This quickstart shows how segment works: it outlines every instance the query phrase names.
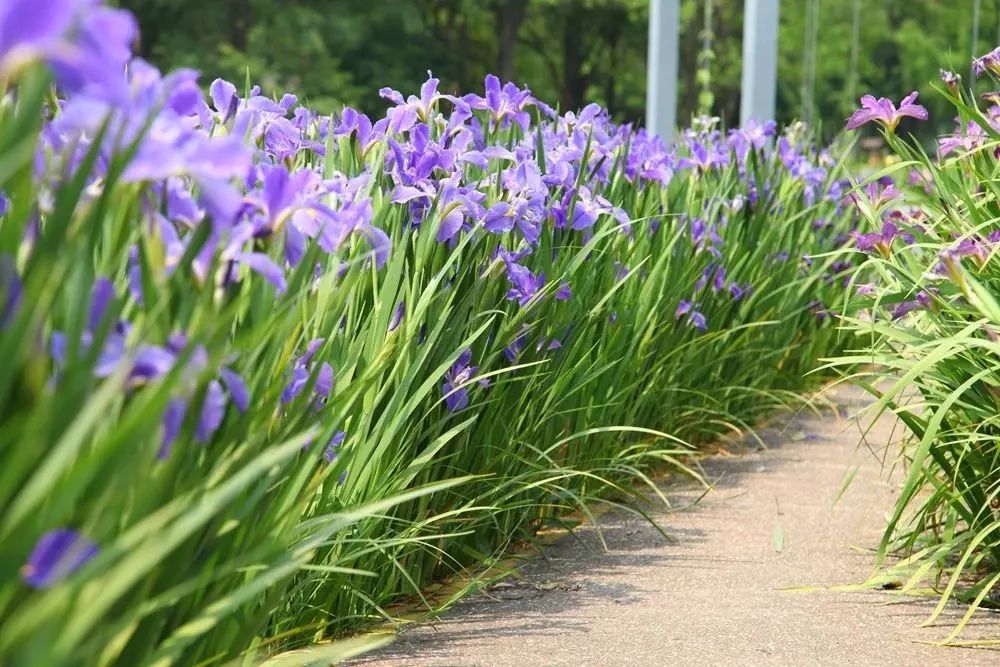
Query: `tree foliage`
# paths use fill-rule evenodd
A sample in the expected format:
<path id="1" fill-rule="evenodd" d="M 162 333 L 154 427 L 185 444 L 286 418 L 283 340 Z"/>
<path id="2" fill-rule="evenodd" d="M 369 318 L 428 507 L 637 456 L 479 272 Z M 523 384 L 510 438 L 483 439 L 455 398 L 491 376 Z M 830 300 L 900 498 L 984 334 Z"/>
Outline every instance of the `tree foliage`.
<path id="1" fill-rule="evenodd" d="M 142 29 L 141 55 L 163 67 L 190 66 L 202 71 L 207 81 L 219 76 L 242 83 L 249 76 L 272 93 L 294 89 L 321 109 L 348 103 L 370 113 L 382 113 L 377 90 L 386 85 L 408 93 L 417 89 L 430 69 L 448 89 L 464 92 L 478 89 L 488 71 L 530 86 L 538 96 L 568 110 L 593 100 L 608 107 L 618 119 L 641 121 L 644 111 L 648 4 L 647 0 L 214 0 L 122 0 L 139 18 Z M 910 91 L 902 82 L 925 82 L 917 89 L 928 99 L 942 60 L 967 76 L 972 47 L 972 0 L 891 0 L 860 3 L 856 67 L 852 66 L 855 0 L 804 0 L 782 3 L 779 48 L 778 117 L 782 122 L 802 117 L 803 79 L 811 74 L 814 117 L 827 135 L 839 130 L 859 96 L 867 92 L 898 98 Z M 743 0 L 681 0 L 679 118 L 682 123 L 698 108 L 697 61 L 703 46 L 704 11 L 712 4 L 711 74 L 712 112 L 731 123 L 738 117 L 742 47 Z M 985 52 L 998 41 L 1000 0 L 981 0 L 978 45 Z M 811 4 L 819 10 L 819 28 L 815 42 L 815 68 L 809 67 L 807 13 Z M 937 100 L 929 99 L 932 122 L 926 129 L 929 134 L 950 126 L 950 116 Z"/>

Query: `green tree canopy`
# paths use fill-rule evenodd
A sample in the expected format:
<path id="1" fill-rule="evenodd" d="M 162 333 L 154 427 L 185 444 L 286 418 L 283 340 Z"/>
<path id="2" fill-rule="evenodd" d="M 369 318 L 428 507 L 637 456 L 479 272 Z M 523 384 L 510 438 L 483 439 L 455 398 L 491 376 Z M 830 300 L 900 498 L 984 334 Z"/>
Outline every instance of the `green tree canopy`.
<path id="1" fill-rule="evenodd" d="M 530 86 L 539 97 L 562 108 L 574 108 L 592 100 L 603 104 L 619 119 L 641 121 L 644 113 L 648 1 L 642 0 L 214 0 L 124 0 L 120 3 L 137 13 L 142 29 L 141 55 L 162 67 L 188 66 L 201 70 L 207 83 L 218 75 L 241 83 L 247 76 L 275 94 L 291 90 L 317 108 L 332 110 L 343 103 L 380 116 L 384 105 L 377 92 L 383 85 L 414 93 L 430 71 L 440 78 L 444 89 L 463 92 L 481 89 L 484 74 L 491 72 Z M 931 122 L 919 129 L 928 133 L 949 129 L 952 120 L 932 89 L 939 67 L 951 67 L 967 78 L 973 40 L 973 0 L 887 0 L 875 3 L 856 0 L 803 0 L 782 3 L 779 51 L 778 121 L 792 121 L 811 108 L 813 121 L 828 135 L 839 131 L 860 95 L 869 92 L 898 99 L 914 88 L 931 111 Z M 703 30 L 706 7 L 711 6 L 711 111 L 731 124 L 739 115 L 743 0 L 682 0 L 680 107 L 678 117 L 685 121 L 698 107 L 697 61 L 706 46 Z M 998 41 L 1000 0 L 981 0 L 978 45 L 986 52 Z M 809 11 L 817 11 L 815 38 L 809 27 Z"/>

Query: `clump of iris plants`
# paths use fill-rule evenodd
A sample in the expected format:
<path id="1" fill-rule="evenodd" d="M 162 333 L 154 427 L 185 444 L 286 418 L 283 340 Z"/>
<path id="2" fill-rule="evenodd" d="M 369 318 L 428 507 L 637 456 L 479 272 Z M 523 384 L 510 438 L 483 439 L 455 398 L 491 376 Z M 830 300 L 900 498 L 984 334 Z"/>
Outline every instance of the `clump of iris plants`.
<path id="1" fill-rule="evenodd" d="M 848 123 L 850 129 L 870 120 L 881 125 L 887 142 L 902 160 L 863 182 L 853 194 L 862 228 L 853 232 L 854 254 L 869 257 L 852 282 L 846 320 L 868 346 L 838 360 L 843 365 L 861 364 L 862 384 L 876 395 L 875 411 L 894 411 L 910 431 L 901 453 L 907 476 L 883 537 L 877 557 L 886 566 L 874 582 L 903 578 L 902 595 L 930 581 L 943 595 L 930 620 L 937 618 L 949 597 L 969 602 L 972 611 L 995 600 L 1000 573 L 1000 523 L 997 407 L 1000 403 L 1000 381 L 996 363 L 1000 326 L 1000 273 L 995 257 L 1000 235 L 1000 201 L 994 182 L 1000 135 L 1000 109 L 995 92 L 977 96 L 974 89 L 962 88 L 960 76 L 942 69 L 939 91 L 956 109 L 955 131 L 939 138 L 936 151 L 928 155 L 917 142 L 900 137 L 896 123 L 903 115 L 925 121 L 928 115 L 911 94 L 898 109 L 868 96 Z M 996 49 L 972 62 L 980 88 L 999 84 Z M 944 639 L 957 643 L 964 621 Z M 886 565 L 889 554 L 903 558 Z"/>
<path id="2" fill-rule="evenodd" d="M 654 468 L 672 467 L 696 475 L 688 460 L 698 445 L 785 406 L 817 380 L 806 371 L 841 345 L 828 316 L 850 269 L 833 253 L 852 238 L 837 152 L 815 146 L 801 125 L 781 132 L 773 122 L 725 131 L 709 118 L 669 140 L 614 121 L 597 104 L 559 114 L 522 87 L 487 75 L 482 91 L 459 95 L 431 76 L 414 96 L 383 88 L 387 112 L 375 119 L 348 108 L 323 116 L 295 98 L 220 80 L 204 83 L 190 69 L 165 73 L 129 53 L 137 31 L 131 15 L 90 0 L 9 0 L 0 9 L 0 221 L 0 519 L 0 662 L 15 664 L 219 664 L 316 644 L 365 624 L 435 579 L 482 564 L 565 514 L 625 494 L 642 514 L 643 495 L 629 485 Z M 321 643 L 317 659 L 336 659 L 338 646 Z"/>

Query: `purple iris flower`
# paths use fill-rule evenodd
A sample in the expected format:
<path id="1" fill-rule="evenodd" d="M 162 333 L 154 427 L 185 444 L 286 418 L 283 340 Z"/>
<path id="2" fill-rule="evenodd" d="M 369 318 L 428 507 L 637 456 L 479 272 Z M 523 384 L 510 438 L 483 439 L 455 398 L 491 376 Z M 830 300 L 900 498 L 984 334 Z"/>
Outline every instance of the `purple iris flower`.
<path id="1" fill-rule="evenodd" d="M 691 140 L 688 145 L 691 157 L 683 158 L 678 162 L 678 167 L 683 168 L 693 168 L 699 171 L 705 172 L 726 164 L 728 160 L 728 154 L 722 152 L 716 144 L 711 142 L 707 144 L 700 140 Z"/>
<path id="2" fill-rule="evenodd" d="M 700 311 L 696 310 L 696 305 L 689 301 L 681 300 L 676 308 L 674 316 L 677 319 L 686 318 L 688 325 L 703 331 L 707 328 L 707 322 L 705 317 Z"/>
<path id="3" fill-rule="evenodd" d="M 922 291 L 917 294 L 916 299 L 899 303 L 892 309 L 891 317 L 894 321 L 900 319 L 909 313 L 918 310 L 927 310 L 931 305 L 933 300 L 931 295 L 927 291 Z"/>
<path id="4" fill-rule="evenodd" d="M 399 185 L 394 189 L 391 200 L 394 203 L 408 203 L 416 225 L 432 210 L 438 212 L 440 219 L 435 238 L 440 242 L 451 241 L 465 225 L 467 221 L 473 222 L 483 219 L 486 214 L 479 202 L 484 196 L 480 191 L 459 185 L 460 173 L 455 173 L 451 177 L 438 181 L 423 179 L 416 181 L 411 185 Z"/>
<path id="5" fill-rule="evenodd" d="M 687 221 L 688 228 L 691 235 L 692 245 L 698 253 L 705 250 L 717 257 L 721 256 L 721 250 L 718 248 L 723 244 L 723 240 L 716 230 L 716 225 L 707 225 L 701 218 L 695 218 Z"/>
<path id="6" fill-rule="evenodd" d="M 630 219 L 623 209 L 612 204 L 605 197 L 598 195 L 593 195 L 587 187 L 581 187 L 579 191 L 571 227 L 575 230 L 584 230 L 592 228 L 600 215 L 605 214 L 611 215 L 623 228 L 627 234 Z"/>
<path id="7" fill-rule="evenodd" d="M 715 269 L 713 278 L 712 287 L 714 292 L 718 292 L 722 290 L 725 285 L 726 273 L 725 269 L 722 265 L 718 265 Z"/>
<path id="8" fill-rule="evenodd" d="M 396 330 L 401 324 L 405 314 L 405 300 L 401 300 L 393 310 L 388 327 L 388 332 L 390 333 Z"/>
<path id="9" fill-rule="evenodd" d="M 326 362 L 322 362 L 319 370 L 317 374 L 314 390 L 318 397 L 324 400 L 328 398 L 334 387 L 334 374 L 332 366 Z"/>
<path id="10" fill-rule="evenodd" d="M 992 252 L 992 244 L 985 241 L 979 238 L 966 238 L 960 240 L 955 246 L 945 251 L 952 257 L 972 257 L 980 268 L 985 266 Z"/>
<path id="11" fill-rule="evenodd" d="M 638 179 L 650 180 L 665 185 L 671 180 L 675 166 L 675 157 L 664 141 L 660 136 L 651 134 L 642 127 L 632 132 L 630 149 L 625 162 L 625 175 L 630 182 L 634 182 Z"/>
<path id="12" fill-rule="evenodd" d="M 449 412 L 455 412 L 468 406 L 469 400 L 467 385 L 474 379 L 478 367 L 472 365 L 472 353 L 470 349 L 466 348 L 451 367 L 445 374 L 442 386 L 442 392 Z M 484 387 L 489 385 L 488 379 L 479 379 L 479 384 Z"/>
<path id="13" fill-rule="evenodd" d="M 434 105 L 437 100 L 449 97 L 436 92 L 440 81 L 428 72 L 429 78 L 421 87 L 421 94 L 419 98 L 412 95 L 405 101 L 399 92 L 387 87 L 382 88 L 379 92 L 380 96 L 397 105 L 389 110 L 389 122 L 387 131 L 398 134 L 411 130 L 419 121 L 425 121 L 429 119 Z"/>
<path id="14" fill-rule="evenodd" d="M 37 589 L 50 588 L 63 581 L 93 558 L 98 552 L 97 544 L 77 531 L 63 528 L 47 532 L 37 542 L 21 572 L 22 579 L 30 586 Z"/>
<path id="15" fill-rule="evenodd" d="M 314 355 L 325 342 L 325 338 L 318 338 L 310 341 L 307 345 L 306 352 L 295 361 L 290 378 L 281 395 L 281 402 L 284 406 L 289 403 L 299 395 L 307 384 L 314 368 L 316 372 L 316 378 L 313 388 L 315 394 L 319 401 L 325 400 L 332 391 L 334 383 L 334 375 L 332 367 L 327 362 L 322 362 L 318 369 L 311 362 Z"/>
<path id="16" fill-rule="evenodd" d="M 505 253 L 502 258 L 505 264 L 508 279 L 512 286 L 507 295 L 508 300 L 516 300 L 522 306 L 528 304 L 535 296 L 545 283 L 544 276 L 540 274 L 536 276 L 526 267 L 513 260 Z"/>
<path id="17" fill-rule="evenodd" d="M 740 131 L 753 148 L 760 150 L 766 146 L 768 140 L 776 136 L 777 132 L 777 125 L 775 121 L 769 120 L 762 124 L 751 118 Z"/>
<path id="18" fill-rule="evenodd" d="M 284 270 L 273 261 L 269 256 L 264 253 L 256 252 L 250 253 L 240 253 L 234 258 L 238 263 L 243 264 L 262 277 L 275 288 L 277 294 L 283 294 L 287 289 L 287 283 Z"/>
<path id="19" fill-rule="evenodd" d="M 988 53 L 973 60 L 973 68 L 977 78 L 986 72 L 990 72 L 995 76 L 1000 76 L 1000 45 Z"/>
<path id="20" fill-rule="evenodd" d="M 346 438 L 346 433 L 343 431 L 337 431 L 331 438 L 324 450 L 323 456 L 325 461 L 332 463 L 338 456 L 338 450 Z"/>
<path id="21" fill-rule="evenodd" d="M 250 400 L 250 393 L 243 378 L 238 374 L 233 371 L 223 367 L 220 371 L 220 376 L 227 390 L 232 401 L 241 412 L 246 412 L 249 406 Z"/>
<path id="22" fill-rule="evenodd" d="M 141 344 L 135 355 L 132 367 L 128 376 L 127 382 L 129 386 L 138 386 L 163 376 L 170 372 L 176 360 L 176 354 L 158 345 Z"/>
<path id="23" fill-rule="evenodd" d="M 705 288 L 709 283 L 709 282 L 716 270 L 716 263 L 710 263 L 703 271 L 699 279 L 695 282 L 694 289 L 695 292 L 699 292 Z"/>
<path id="24" fill-rule="evenodd" d="M 485 97 L 472 94 L 466 95 L 463 99 L 471 109 L 486 110 L 490 112 L 492 122 L 502 127 L 506 127 L 512 122 L 517 124 L 526 133 L 530 125 L 530 115 L 524 108 L 535 105 L 535 101 L 528 89 L 520 89 L 512 83 L 507 83 L 501 86 L 500 80 L 494 75 L 490 74 L 485 77 Z"/>
<path id="25" fill-rule="evenodd" d="M 236 86 L 230 82 L 217 78 L 210 84 L 209 93 L 216 111 L 219 115 L 219 123 L 225 125 L 235 114 L 239 105 L 240 100 L 237 94 Z"/>
<path id="26" fill-rule="evenodd" d="M 225 413 L 226 401 L 224 393 L 220 383 L 214 380 L 207 385 L 207 387 L 195 433 L 196 440 L 203 444 L 208 442 L 221 424 Z"/>
<path id="27" fill-rule="evenodd" d="M 976 121 L 971 120 L 965 125 L 960 124 L 954 134 L 940 137 L 938 141 L 938 153 L 940 157 L 944 157 L 959 149 L 969 152 L 983 145 L 989 138 L 986 132 Z"/>
<path id="28" fill-rule="evenodd" d="M 503 352 L 504 356 L 509 362 L 514 363 L 520 355 L 526 344 L 528 335 L 528 331 L 523 331 L 509 344 L 505 347 Z"/>
<path id="29" fill-rule="evenodd" d="M 995 231 L 988 239 L 976 238 L 967 238 L 959 240 L 955 245 L 942 251 L 939 256 L 940 261 L 935 268 L 935 273 L 950 278 L 955 284 L 962 284 L 964 280 L 961 271 L 961 258 L 971 256 L 979 268 L 984 267 L 990 258 L 997 236 Z"/>
<path id="30" fill-rule="evenodd" d="M 940 69 L 940 77 L 942 81 L 952 92 L 956 92 L 961 84 L 961 76 L 954 72 L 948 70 Z"/>
<path id="31" fill-rule="evenodd" d="M 107 165 L 112 154 L 124 152 L 134 142 L 137 147 L 122 176 L 125 181 L 135 182 L 164 180 L 172 176 L 189 175 L 197 179 L 204 198 L 203 206 L 213 212 L 227 208 L 227 199 L 240 199 L 227 192 L 228 179 L 245 175 L 251 164 L 252 150 L 237 136 L 213 136 L 198 126 L 195 111 L 204 104 L 197 83 L 197 74 L 191 70 L 180 70 L 165 76 L 149 64 L 137 59 L 129 63 L 127 78 L 123 66 L 116 76 L 125 92 L 120 100 L 111 99 L 87 89 L 69 97 L 49 126 L 50 133 L 43 135 L 58 143 L 55 147 L 77 144 L 86 146 L 105 122 L 110 123 L 102 147 L 102 165 Z M 231 221 L 219 218 L 216 225 L 228 225 Z"/>
<path id="32" fill-rule="evenodd" d="M 846 197 L 864 211 L 865 206 L 869 207 L 876 212 L 885 205 L 900 198 L 902 194 L 891 182 L 885 183 L 878 181 L 874 181 L 866 186 L 862 191 L 852 190 Z"/>
<path id="33" fill-rule="evenodd" d="M 880 232 L 864 234 L 856 232 L 851 233 L 857 248 L 862 251 L 867 252 L 874 250 L 887 259 L 891 254 L 891 247 L 893 242 L 900 234 L 899 228 L 892 221 L 885 221 Z"/>
<path id="34" fill-rule="evenodd" d="M 158 460 L 164 460 L 168 458 L 172 449 L 173 443 L 179 435 L 186 413 L 188 404 L 186 399 L 182 398 L 173 398 L 168 404 L 162 420 L 162 428 L 163 432 L 161 441 L 161 445 L 157 455 Z"/>
<path id="35" fill-rule="evenodd" d="M 21 69 L 32 62 L 44 60 L 53 68 L 59 88 L 68 93 L 86 92 L 100 98 L 120 101 L 125 92 L 123 74 L 131 53 L 130 47 L 137 34 L 136 21 L 130 12 L 102 6 L 94 0 L 7 0 L 0 4 L 0 78 L 14 79 Z"/>
<path id="36" fill-rule="evenodd" d="M 555 293 L 555 299 L 561 301 L 566 301 L 570 299 L 572 295 L 571 287 L 567 281 L 563 281 L 558 288 Z"/>
<path id="37" fill-rule="evenodd" d="M 915 103 L 918 93 L 914 90 L 902 100 L 898 109 L 890 99 L 884 97 L 877 99 L 870 95 L 866 95 L 861 98 L 861 108 L 854 112 L 847 122 L 846 128 L 851 131 L 866 123 L 874 121 L 880 124 L 889 132 L 894 132 L 898 124 L 903 117 L 911 117 L 920 120 L 927 120 L 928 116 L 926 108 Z"/>
<path id="38" fill-rule="evenodd" d="M 749 284 L 742 286 L 734 282 L 729 285 L 729 292 L 734 301 L 740 301 L 749 294 L 751 289 Z"/>
<path id="39" fill-rule="evenodd" d="M 365 114 L 361 113 L 350 107 L 345 107 L 342 112 L 340 121 L 333 130 L 333 136 L 342 136 L 353 137 L 357 140 L 362 158 L 367 154 L 370 149 L 376 145 L 382 136 L 380 132 L 375 129 L 370 119 Z"/>
<path id="40" fill-rule="evenodd" d="M 487 210 L 484 219 L 484 228 L 491 233 L 500 234 L 508 232 L 513 229 L 515 218 L 515 208 L 508 202 L 502 201 L 496 203 Z"/>
<path id="41" fill-rule="evenodd" d="M 309 372 L 307 367 L 297 365 L 293 368 L 290 380 L 283 390 L 281 397 L 281 403 L 286 404 L 292 401 L 300 393 L 307 383 L 309 376 Z"/>
<path id="42" fill-rule="evenodd" d="M 823 321 L 830 317 L 830 312 L 826 307 L 822 301 L 813 299 L 807 306 L 807 307 L 817 320 Z"/>

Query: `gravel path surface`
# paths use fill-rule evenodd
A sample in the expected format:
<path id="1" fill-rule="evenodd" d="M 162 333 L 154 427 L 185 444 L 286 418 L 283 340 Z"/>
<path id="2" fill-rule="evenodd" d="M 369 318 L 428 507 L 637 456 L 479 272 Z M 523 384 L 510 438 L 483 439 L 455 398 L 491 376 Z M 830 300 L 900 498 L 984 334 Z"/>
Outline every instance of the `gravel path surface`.
<path id="1" fill-rule="evenodd" d="M 945 638 L 965 609 L 952 606 L 933 627 L 920 628 L 937 600 L 898 598 L 883 591 L 836 592 L 826 586 L 862 582 L 871 572 L 871 548 L 877 545 L 886 514 L 893 506 L 895 487 L 880 462 L 895 434 L 893 422 L 885 418 L 865 433 L 853 417 L 868 400 L 853 389 L 837 389 L 829 394 L 840 406 L 840 415 L 778 418 L 763 434 L 766 450 L 747 440 L 740 456 L 714 456 L 703 464 L 714 488 L 691 508 L 656 515 L 658 522 L 677 542 L 667 542 L 654 528 L 636 518 L 607 514 L 599 522 L 609 549 L 603 550 L 593 526 L 578 531 L 579 539 L 565 538 L 522 567 L 523 579 L 506 581 L 460 603 L 436 621 L 407 628 L 392 645 L 355 663 L 367 665 L 706 665 L 723 664 L 802 665 L 999 665 L 1000 650 L 935 647 L 927 643 Z M 1000 615 L 983 611 L 975 616 L 961 639 L 1000 638 Z M 665 489 L 675 508 L 690 506 L 704 491 L 682 483 Z M 838 501 L 834 502 L 854 468 L 854 478 Z"/>

